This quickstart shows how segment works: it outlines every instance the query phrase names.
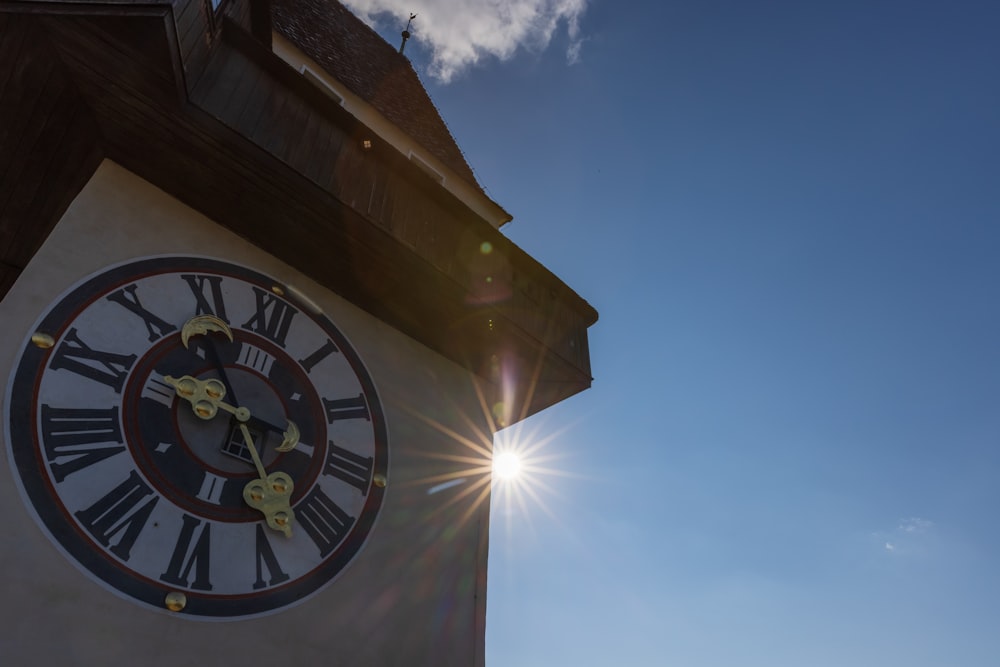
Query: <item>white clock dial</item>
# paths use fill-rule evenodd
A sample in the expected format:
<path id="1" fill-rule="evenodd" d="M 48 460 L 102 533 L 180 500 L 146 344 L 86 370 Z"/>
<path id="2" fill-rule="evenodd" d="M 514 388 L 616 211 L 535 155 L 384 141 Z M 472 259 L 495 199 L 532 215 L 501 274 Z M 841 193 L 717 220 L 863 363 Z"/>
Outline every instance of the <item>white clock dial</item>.
<path id="1" fill-rule="evenodd" d="M 383 498 L 388 456 L 383 412 L 371 378 L 351 344 L 328 318 L 296 303 L 276 281 L 244 266 L 198 257 L 152 257 L 112 267 L 80 282 L 49 308 L 24 344 L 10 385 L 6 415 L 9 446 L 24 497 L 48 535 L 79 567 L 118 593 L 159 610 L 186 600 L 178 613 L 195 618 L 243 617 L 272 612 L 302 600 L 332 581 L 358 553 L 374 523 Z M 247 494 L 254 481 L 268 487 L 256 501 Z M 186 394 L 182 387 L 196 387 L 198 396 Z M 40 342 L 39 333 L 50 335 L 51 344 Z"/>

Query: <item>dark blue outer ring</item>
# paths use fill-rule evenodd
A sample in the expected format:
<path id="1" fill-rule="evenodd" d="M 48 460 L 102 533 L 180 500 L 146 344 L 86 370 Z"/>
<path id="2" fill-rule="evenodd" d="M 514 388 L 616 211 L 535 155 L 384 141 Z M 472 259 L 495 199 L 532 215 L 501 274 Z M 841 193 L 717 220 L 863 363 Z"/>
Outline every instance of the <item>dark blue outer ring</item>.
<path id="1" fill-rule="evenodd" d="M 89 574 L 125 596 L 163 611 L 165 596 L 175 588 L 140 577 L 105 555 L 78 532 L 77 528 L 67 517 L 58 497 L 51 489 L 36 429 L 36 385 L 52 351 L 41 349 L 30 343 L 30 333 L 21 350 L 9 389 L 8 443 L 23 491 L 46 532 L 59 548 Z M 215 596 L 186 591 L 187 605 L 177 616 L 192 618 L 233 619 L 266 614 L 301 601 L 316 593 L 336 577 L 360 551 L 377 517 L 384 495 L 384 489 L 371 483 L 363 508 L 350 533 L 320 565 L 307 575 L 282 586 L 238 596 Z M 62 297 L 42 318 L 32 331 L 46 331 L 57 340 L 79 312 L 92 302 L 120 286 L 146 276 L 170 272 L 203 272 L 238 278 L 268 290 L 279 282 L 265 275 L 242 266 L 209 258 L 188 256 L 160 256 L 121 264 L 86 278 Z M 328 318 L 299 303 L 287 291 L 283 297 L 324 329 L 349 363 L 361 384 L 369 406 L 375 441 L 373 475 L 387 475 L 388 463 L 387 431 L 383 409 L 368 371 L 348 340 Z"/>

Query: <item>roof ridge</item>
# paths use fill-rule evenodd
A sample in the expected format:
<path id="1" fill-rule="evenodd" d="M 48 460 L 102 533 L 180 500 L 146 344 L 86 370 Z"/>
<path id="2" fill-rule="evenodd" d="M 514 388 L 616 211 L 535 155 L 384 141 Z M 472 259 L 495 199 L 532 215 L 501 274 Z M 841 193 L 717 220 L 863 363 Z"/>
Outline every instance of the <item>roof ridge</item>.
<path id="1" fill-rule="evenodd" d="M 458 139 L 452 131 L 448 122 L 440 110 L 435 100 L 428 91 L 427 96 L 430 103 L 440 120 L 466 165 L 472 173 L 473 177 L 473 184 L 483 189 L 476 176 L 475 169 L 468 159 Z M 407 62 L 426 92 L 426 86 L 424 86 L 420 73 L 414 65 L 412 61 L 403 54 L 397 54 Z"/>

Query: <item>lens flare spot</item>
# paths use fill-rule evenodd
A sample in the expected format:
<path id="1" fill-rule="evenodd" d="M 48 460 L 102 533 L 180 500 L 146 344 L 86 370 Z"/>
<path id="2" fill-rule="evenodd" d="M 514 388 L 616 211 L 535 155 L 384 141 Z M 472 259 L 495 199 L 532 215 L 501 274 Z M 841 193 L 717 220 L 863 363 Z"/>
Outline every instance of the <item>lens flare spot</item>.
<path id="1" fill-rule="evenodd" d="M 507 424 L 507 409 L 505 403 L 501 401 L 499 401 L 492 406 L 491 412 L 494 420 L 498 427 L 505 427 Z"/>
<path id="2" fill-rule="evenodd" d="M 488 255 L 492 253 L 493 247 L 491 243 L 487 241 L 483 241 L 480 246 L 480 252 L 484 255 Z"/>
<path id="3" fill-rule="evenodd" d="M 507 452 L 502 452 L 496 455 L 493 460 L 493 471 L 495 476 L 501 480 L 511 480 L 517 478 L 521 470 L 521 461 L 517 454 L 508 450 Z"/>

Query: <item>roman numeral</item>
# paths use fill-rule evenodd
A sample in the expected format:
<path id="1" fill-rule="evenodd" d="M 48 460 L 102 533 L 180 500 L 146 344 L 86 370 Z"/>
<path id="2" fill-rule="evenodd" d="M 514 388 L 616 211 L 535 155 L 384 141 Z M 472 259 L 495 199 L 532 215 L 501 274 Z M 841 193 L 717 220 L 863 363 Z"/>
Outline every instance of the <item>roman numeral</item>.
<path id="1" fill-rule="evenodd" d="M 285 347 L 285 340 L 293 317 L 298 311 L 289 304 L 273 294 L 253 286 L 256 299 L 256 313 L 241 327 L 255 332 L 273 341 L 281 347 Z"/>
<path id="2" fill-rule="evenodd" d="M 42 439 L 47 459 L 56 482 L 61 482 L 69 475 L 105 459 L 125 451 L 119 419 L 119 406 L 105 409 L 56 408 L 43 404 L 40 411 Z"/>
<path id="3" fill-rule="evenodd" d="M 304 368 L 307 373 L 311 372 L 312 368 L 332 353 L 339 351 L 335 344 L 331 340 L 327 340 L 326 343 L 306 358 L 299 361 L 300 365 Z"/>
<path id="4" fill-rule="evenodd" d="M 289 579 L 289 575 L 281 570 L 261 523 L 257 523 L 256 528 L 256 579 L 252 589 L 257 590 L 282 583 Z M 263 576 L 265 567 L 270 578 L 266 582 Z"/>
<path id="5" fill-rule="evenodd" d="M 202 483 L 199 491 L 195 496 L 202 500 L 217 505 L 221 503 L 221 496 L 226 482 L 226 478 L 219 476 L 205 470 Z"/>
<path id="6" fill-rule="evenodd" d="M 177 329 L 174 325 L 170 324 L 143 307 L 137 295 L 137 285 L 131 284 L 107 296 L 107 300 L 120 304 L 143 320 L 149 334 L 149 341 L 152 342 Z"/>
<path id="7" fill-rule="evenodd" d="M 364 457 L 335 445 L 330 441 L 328 454 L 323 473 L 334 476 L 357 488 L 366 496 L 373 469 L 373 457 Z"/>
<path id="8" fill-rule="evenodd" d="M 166 572 L 159 576 L 162 581 L 178 586 L 200 590 L 212 590 L 209 577 L 210 557 L 210 523 L 203 523 L 200 519 L 184 514 L 182 527 Z M 189 578 L 194 569 L 194 579 Z"/>
<path id="9" fill-rule="evenodd" d="M 146 384 L 143 388 L 141 394 L 141 398 L 149 399 L 161 404 L 168 408 L 172 407 L 173 402 L 175 395 L 175 389 L 170 385 L 165 382 L 163 375 L 153 370 L 150 374 Z"/>
<path id="10" fill-rule="evenodd" d="M 324 398 L 322 400 L 326 409 L 328 423 L 332 423 L 337 420 L 364 418 L 370 422 L 370 416 L 364 394 L 360 394 L 356 397 L 332 400 Z"/>
<path id="11" fill-rule="evenodd" d="M 239 364 L 255 370 L 265 376 L 269 375 L 271 367 L 275 360 L 275 358 L 257 347 L 243 342 L 237 362 Z"/>
<path id="12" fill-rule="evenodd" d="M 183 274 L 179 276 L 187 283 L 196 300 L 196 315 L 210 314 L 218 317 L 228 324 L 229 320 L 226 315 L 221 286 L 222 276 L 213 276 L 194 274 Z M 205 294 L 208 287 L 208 295 Z"/>
<path id="13" fill-rule="evenodd" d="M 343 539 L 356 520 L 350 516 L 316 486 L 295 508 L 295 514 L 298 522 L 318 547 L 322 556 L 327 557 Z"/>
<path id="14" fill-rule="evenodd" d="M 154 496 L 140 506 L 143 500 L 154 491 L 140 478 L 137 472 L 133 470 L 127 479 L 87 509 L 76 512 L 75 515 L 85 529 L 104 547 L 109 547 L 113 538 L 120 535 L 117 541 L 109 550 L 123 560 L 129 561 L 131 549 L 149 518 L 160 497 Z"/>
<path id="15" fill-rule="evenodd" d="M 50 366 L 54 370 L 65 369 L 98 382 L 105 384 L 120 394 L 124 380 L 137 358 L 135 354 L 125 355 L 110 352 L 96 351 L 91 348 L 79 338 L 76 328 L 70 328 L 54 354 Z"/>

